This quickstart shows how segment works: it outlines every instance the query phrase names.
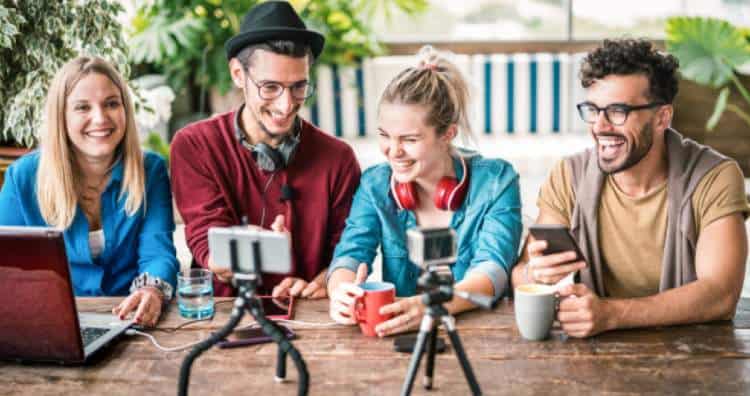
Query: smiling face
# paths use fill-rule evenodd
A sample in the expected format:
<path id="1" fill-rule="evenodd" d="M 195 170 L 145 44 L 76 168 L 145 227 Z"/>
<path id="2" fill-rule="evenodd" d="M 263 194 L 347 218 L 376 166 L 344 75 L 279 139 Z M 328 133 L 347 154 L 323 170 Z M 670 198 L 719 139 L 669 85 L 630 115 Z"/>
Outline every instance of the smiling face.
<path id="1" fill-rule="evenodd" d="M 606 118 L 604 112 L 600 112 L 594 123 L 590 125 L 590 131 L 596 142 L 598 164 L 603 173 L 611 174 L 624 171 L 639 163 L 649 152 L 653 144 L 656 119 L 655 114 L 660 108 L 656 107 L 652 109 L 645 109 L 630 112 L 624 124 L 619 126 L 612 125 Z M 587 101 L 594 104 L 600 108 L 613 104 L 623 104 L 632 106 L 643 105 L 651 102 L 646 94 L 648 90 L 648 80 L 644 75 L 611 75 L 595 81 L 587 90 Z"/>
<path id="2" fill-rule="evenodd" d="M 237 77 L 242 74 L 245 93 L 246 109 L 251 118 L 250 125 L 245 125 L 246 130 L 251 134 L 255 131 L 259 131 L 266 136 L 255 136 L 255 140 L 261 140 L 279 138 L 292 132 L 296 116 L 304 101 L 293 97 L 289 87 L 309 80 L 309 61 L 307 56 L 298 58 L 290 56 L 277 54 L 270 51 L 259 49 L 253 55 L 253 60 L 249 70 L 242 73 L 243 68 L 238 61 L 234 60 L 233 68 L 238 68 Z M 255 84 L 262 85 L 269 82 L 278 83 L 285 87 L 281 95 L 277 98 L 268 100 L 260 97 L 258 88 Z"/>
<path id="3" fill-rule="evenodd" d="M 126 123 L 125 108 L 120 90 L 106 75 L 92 72 L 79 80 L 72 89 L 65 102 L 65 124 L 68 137 L 77 156 L 82 160 L 111 162 L 114 156 L 115 151 L 125 135 Z"/>
<path id="4" fill-rule="evenodd" d="M 392 169 L 395 180 L 400 183 L 410 182 L 427 176 L 433 173 L 444 174 L 445 160 L 451 148 L 450 143 L 455 134 L 452 129 L 439 136 L 434 128 L 425 124 L 426 110 L 423 106 L 402 104 L 381 103 L 378 119 L 378 133 L 380 150 L 387 159 Z"/>

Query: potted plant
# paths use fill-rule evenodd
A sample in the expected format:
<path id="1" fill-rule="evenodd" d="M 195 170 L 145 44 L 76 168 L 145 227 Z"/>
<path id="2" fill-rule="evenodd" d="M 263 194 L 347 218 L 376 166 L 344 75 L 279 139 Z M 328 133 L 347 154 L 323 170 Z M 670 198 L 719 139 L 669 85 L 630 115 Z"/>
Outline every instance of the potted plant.
<path id="1" fill-rule="evenodd" d="M 36 145 L 48 85 L 56 72 L 64 63 L 80 54 L 88 54 L 101 56 L 113 62 L 126 77 L 129 73 L 127 50 L 121 31 L 121 25 L 115 18 L 122 9 L 119 3 L 108 0 L 8 0 L 0 3 L 0 84 L 0 174 L 0 186 L 2 182 L 2 175 L 10 162 Z"/>
<path id="2" fill-rule="evenodd" d="M 692 17 L 676 17 L 668 19 L 666 27 L 666 49 L 678 58 L 682 77 L 687 80 L 681 83 L 680 93 L 676 99 L 675 127 L 684 134 L 714 147 L 720 151 L 737 159 L 745 175 L 750 175 L 750 94 L 748 90 L 750 79 L 737 71 L 750 62 L 750 35 L 748 30 L 739 29 L 726 21 L 714 18 Z"/>
<path id="3" fill-rule="evenodd" d="M 220 97 L 232 91 L 233 84 L 230 79 L 224 47 L 224 43 L 239 31 L 242 18 L 247 11 L 261 1 L 257 0 L 220 1 L 212 0 L 154 0 L 139 7 L 132 21 L 131 38 L 131 55 L 133 63 L 140 66 L 148 65 L 151 72 L 163 73 L 180 98 L 193 89 L 201 92 L 192 102 L 192 109 L 202 113 L 208 111 L 205 101 L 205 92 L 211 92 L 212 111 L 220 111 L 227 106 L 216 104 Z M 389 10 L 394 7 L 410 14 L 421 12 L 427 8 L 427 0 L 382 0 L 375 2 L 364 0 L 298 0 L 290 2 L 309 26 L 320 31 L 326 36 L 326 45 L 319 62 L 326 64 L 351 65 L 366 57 L 378 55 L 383 52 L 370 27 L 373 13 L 383 9 Z"/>

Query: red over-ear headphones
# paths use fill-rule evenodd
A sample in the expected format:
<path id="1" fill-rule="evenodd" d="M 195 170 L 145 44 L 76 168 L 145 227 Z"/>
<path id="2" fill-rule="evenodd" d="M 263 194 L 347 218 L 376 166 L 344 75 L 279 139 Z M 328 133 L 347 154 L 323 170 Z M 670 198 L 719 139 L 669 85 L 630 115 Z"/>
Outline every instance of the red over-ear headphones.
<path id="1" fill-rule="evenodd" d="M 465 197 L 469 183 L 469 172 L 463 157 L 459 156 L 463 171 L 463 177 L 460 182 L 454 177 L 445 176 L 441 178 L 436 187 L 435 194 L 433 198 L 435 206 L 439 209 L 454 211 L 459 208 Z M 392 175 L 391 177 L 391 188 L 392 194 L 397 205 L 400 209 L 415 210 L 418 206 L 418 196 L 416 191 L 416 187 L 413 182 L 403 183 L 397 183 Z"/>

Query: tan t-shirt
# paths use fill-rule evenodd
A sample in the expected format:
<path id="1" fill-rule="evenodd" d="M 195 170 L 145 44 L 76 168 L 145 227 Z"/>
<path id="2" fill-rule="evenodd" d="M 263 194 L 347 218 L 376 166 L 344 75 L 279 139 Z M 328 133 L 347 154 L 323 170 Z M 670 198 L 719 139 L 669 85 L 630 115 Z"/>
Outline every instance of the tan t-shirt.
<path id="1" fill-rule="evenodd" d="M 667 181 L 643 197 L 629 197 L 617 186 L 612 176 L 608 176 L 602 191 L 598 215 L 599 223 L 598 232 L 603 262 L 603 278 L 607 294 L 612 297 L 637 297 L 658 294 L 667 224 Z M 704 228 L 717 219 L 741 211 L 745 217 L 750 211 L 744 188 L 744 178 L 736 162 L 726 161 L 717 166 L 706 174 L 698 185 L 692 197 L 693 213 L 699 237 Z M 541 188 L 537 204 L 540 210 L 554 217 L 557 222 L 569 226 L 575 202 L 570 168 L 565 161 L 559 161 Z"/>

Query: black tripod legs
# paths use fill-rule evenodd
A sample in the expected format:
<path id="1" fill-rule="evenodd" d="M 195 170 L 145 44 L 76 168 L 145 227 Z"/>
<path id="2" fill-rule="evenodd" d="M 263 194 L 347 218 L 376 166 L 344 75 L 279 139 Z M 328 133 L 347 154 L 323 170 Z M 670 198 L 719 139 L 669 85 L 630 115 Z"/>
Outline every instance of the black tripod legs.
<path id="1" fill-rule="evenodd" d="M 274 380 L 277 382 L 284 382 L 286 378 L 286 353 L 280 344 L 278 347 L 276 374 Z"/>
<path id="2" fill-rule="evenodd" d="M 433 381 L 433 377 L 435 362 L 436 347 L 437 337 L 437 326 L 433 326 L 433 327 L 429 334 L 429 338 L 427 346 L 427 360 L 425 368 L 425 376 L 423 382 L 423 387 L 428 390 L 432 389 Z"/>
<path id="3" fill-rule="evenodd" d="M 455 324 L 455 320 L 451 315 L 441 317 L 442 321 L 448 334 L 452 345 L 463 371 L 468 384 L 471 389 L 473 395 L 477 396 L 481 394 L 481 390 L 475 376 L 456 329 Z"/>
<path id="4" fill-rule="evenodd" d="M 401 391 L 401 396 L 410 396 L 416 374 L 419 368 L 420 362 L 425 351 L 427 351 L 427 360 L 425 369 L 424 386 L 425 389 L 432 389 L 436 350 L 437 332 L 437 325 L 433 316 L 428 313 L 423 318 L 408 369 L 406 378 Z M 451 316 L 447 314 L 439 316 L 449 336 L 452 345 L 467 382 L 473 395 L 477 396 L 481 395 L 481 390 L 475 376 L 456 329 L 455 324 L 455 319 Z"/>
<path id="5" fill-rule="evenodd" d="M 407 373 L 407 376 L 401 390 L 401 395 L 406 396 L 410 395 L 416 373 L 419 368 L 420 362 L 425 349 L 427 338 L 435 328 L 435 321 L 433 317 L 429 315 L 425 315 L 422 320 L 411 358 Z M 434 362 L 432 364 L 434 367 Z"/>

